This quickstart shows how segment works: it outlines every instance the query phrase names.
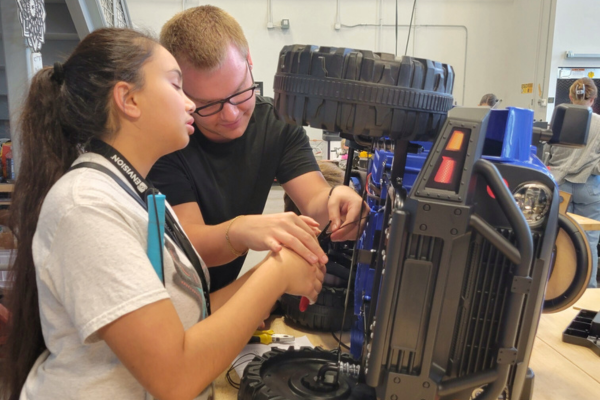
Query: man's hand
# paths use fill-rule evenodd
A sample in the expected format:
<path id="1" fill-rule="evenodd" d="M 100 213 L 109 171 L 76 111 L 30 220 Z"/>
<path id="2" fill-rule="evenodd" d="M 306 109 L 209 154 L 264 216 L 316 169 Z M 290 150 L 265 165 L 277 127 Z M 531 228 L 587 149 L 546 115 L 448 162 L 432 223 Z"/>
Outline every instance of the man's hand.
<path id="1" fill-rule="evenodd" d="M 331 188 L 320 172 L 313 171 L 302 175 L 281 185 L 304 215 L 309 215 L 321 223 L 322 228 L 331 220 L 330 231 L 333 232 L 331 239 L 335 241 L 356 240 L 357 229 L 362 230 L 365 223 L 364 217 L 369 214 L 369 207 L 353 189 L 343 185 L 336 186 L 330 193 Z"/>
<path id="2" fill-rule="evenodd" d="M 366 221 L 365 217 L 369 214 L 369 207 L 355 191 L 347 186 L 341 185 L 335 187 L 332 191 L 327 204 L 329 215 L 331 222 L 330 229 L 332 233 L 331 240 L 336 241 L 355 240 L 357 235 L 357 230 L 362 230 Z"/>
<path id="3" fill-rule="evenodd" d="M 320 232 L 318 223 L 310 217 L 297 215 L 291 212 L 284 213 L 263 215 L 246 215 L 239 218 L 231 225 L 229 233 L 233 247 L 237 249 L 247 248 L 257 251 L 269 250 L 276 253 L 284 247 L 291 249 L 312 264 L 319 263 L 326 264 L 327 258 L 316 239 L 316 235 Z"/>

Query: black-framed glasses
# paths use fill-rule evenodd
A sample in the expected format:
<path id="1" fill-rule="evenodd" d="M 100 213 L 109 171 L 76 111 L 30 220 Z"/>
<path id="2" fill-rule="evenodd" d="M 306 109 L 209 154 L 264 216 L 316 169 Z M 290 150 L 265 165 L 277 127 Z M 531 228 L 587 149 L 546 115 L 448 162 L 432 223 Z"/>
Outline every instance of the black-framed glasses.
<path id="1" fill-rule="evenodd" d="M 195 109 L 193 112 L 202 117 L 206 117 L 211 116 L 220 112 L 223 108 L 225 103 L 228 103 L 235 106 L 239 105 L 249 100 L 253 97 L 255 91 L 260 85 L 255 83 L 249 64 L 247 63 L 250 74 L 252 81 L 252 85 L 248 88 L 232 95 L 224 99 L 213 102 Z"/>

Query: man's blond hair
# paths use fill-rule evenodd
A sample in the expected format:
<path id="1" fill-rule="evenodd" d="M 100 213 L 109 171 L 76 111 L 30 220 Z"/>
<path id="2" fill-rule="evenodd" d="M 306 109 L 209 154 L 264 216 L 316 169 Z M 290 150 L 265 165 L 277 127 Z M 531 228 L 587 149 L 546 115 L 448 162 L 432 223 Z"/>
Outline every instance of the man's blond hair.
<path id="1" fill-rule="evenodd" d="M 230 14 L 215 6 L 206 5 L 189 9 L 179 13 L 169 20 L 163 27 L 160 34 L 160 42 L 177 60 L 188 62 L 195 68 L 205 70 L 211 70 L 220 66 L 226 56 L 229 45 L 233 45 L 245 60 L 248 56 L 248 43 L 240 25 Z"/>

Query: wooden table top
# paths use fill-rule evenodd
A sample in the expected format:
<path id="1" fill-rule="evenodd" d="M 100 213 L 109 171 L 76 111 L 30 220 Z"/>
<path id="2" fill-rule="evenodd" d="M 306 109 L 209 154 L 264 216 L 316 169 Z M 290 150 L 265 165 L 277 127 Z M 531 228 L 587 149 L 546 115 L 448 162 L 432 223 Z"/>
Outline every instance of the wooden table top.
<path id="1" fill-rule="evenodd" d="M 600 398 L 600 358 L 591 349 L 562 342 L 562 333 L 579 312 L 579 309 L 586 309 L 594 311 L 600 311 L 600 289 L 587 289 L 583 296 L 573 307 L 555 314 L 545 314 L 541 317 L 530 365 L 536 375 L 533 400 L 563 400 L 567 399 L 590 400 Z"/>
<path id="2" fill-rule="evenodd" d="M 530 364 L 536 376 L 534 386 L 533 400 L 595 400 L 600 398 L 600 358 L 590 349 L 562 342 L 562 333 L 579 312 L 578 308 L 600 311 L 600 289 L 588 289 L 574 307 L 555 314 L 545 314 L 541 316 Z M 275 332 L 290 334 L 298 337 L 306 335 L 313 345 L 328 348 L 337 348 L 337 343 L 330 334 L 323 334 L 288 326 L 285 322 L 283 317 L 272 318 L 271 327 Z M 215 380 L 216 394 L 215 400 L 237 400 L 237 391 L 228 384 L 223 373 Z M 232 372 L 236 382 L 238 377 L 236 373 Z"/>
<path id="3" fill-rule="evenodd" d="M 600 230 L 600 221 L 595 220 L 582 216 L 576 214 L 568 213 L 567 214 L 571 217 L 581 226 L 583 230 L 588 231 Z"/>

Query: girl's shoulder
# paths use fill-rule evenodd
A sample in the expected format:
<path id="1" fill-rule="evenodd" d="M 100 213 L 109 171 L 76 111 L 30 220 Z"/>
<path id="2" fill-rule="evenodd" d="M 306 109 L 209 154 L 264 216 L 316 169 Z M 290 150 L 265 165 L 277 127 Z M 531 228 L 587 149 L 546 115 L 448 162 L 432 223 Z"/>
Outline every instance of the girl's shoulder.
<path id="1" fill-rule="evenodd" d="M 60 215 L 64 215 L 75 207 L 95 207 L 112 208 L 116 210 L 123 210 L 129 208 L 133 211 L 138 208 L 143 211 L 131 196 L 110 176 L 103 172 L 90 168 L 79 168 L 67 171 L 52 187 L 45 199 L 42 208 L 42 214 L 49 213 Z M 79 157 L 73 165 L 83 162 L 94 162 L 112 170 L 119 176 L 118 171 L 107 161 L 101 156 L 91 153 L 86 153 Z"/>

